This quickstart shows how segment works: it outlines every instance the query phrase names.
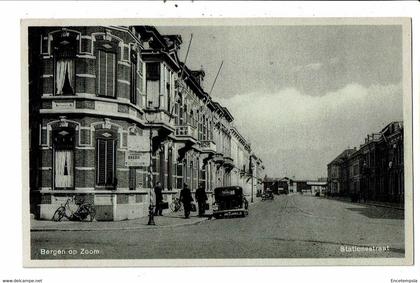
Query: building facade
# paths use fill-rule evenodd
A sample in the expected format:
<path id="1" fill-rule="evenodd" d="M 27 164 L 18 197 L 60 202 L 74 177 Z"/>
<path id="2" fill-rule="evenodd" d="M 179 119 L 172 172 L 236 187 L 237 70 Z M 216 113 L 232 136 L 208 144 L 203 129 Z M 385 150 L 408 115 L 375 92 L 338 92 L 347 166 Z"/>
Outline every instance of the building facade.
<path id="1" fill-rule="evenodd" d="M 403 122 L 391 122 L 378 133 L 371 134 L 366 137 L 364 142 L 359 149 L 350 149 L 343 152 L 328 165 L 328 194 L 332 195 L 349 196 L 355 199 L 403 203 L 404 199 L 404 157 L 403 126 Z"/>
<path id="2" fill-rule="evenodd" d="M 346 149 L 331 162 L 327 165 L 328 177 L 328 185 L 327 194 L 332 196 L 339 195 L 344 195 L 348 193 L 349 187 L 349 157 L 352 153 L 356 152 L 356 149 Z"/>
<path id="3" fill-rule="evenodd" d="M 245 162 L 251 151 L 248 141 L 238 138 L 239 133 L 232 125 L 233 117 L 226 108 L 213 100 L 201 87 L 205 76 L 204 70 L 191 70 L 178 59 L 178 52 L 183 40 L 179 35 L 161 35 L 156 28 L 149 26 L 136 26 L 122 27 L 112 26 L 108 27 L 35 27 L 29 29 L 29 115 L 31 212 L 41 219 L 51 219 L 56 209 L 70 197 L 94 204 L 97 212 L 96 220 L 119 220 L 137 218 L 147 215 L 151 190 L 158 181 L 162 183 L 165 201 L 171 202 L 183 185 L 187 184 L 193 190 L 203 185 L 210 196 L 216 186 L 238 185 L 244 186 L 239 168 L 249 171 L 250 162 Z"/>

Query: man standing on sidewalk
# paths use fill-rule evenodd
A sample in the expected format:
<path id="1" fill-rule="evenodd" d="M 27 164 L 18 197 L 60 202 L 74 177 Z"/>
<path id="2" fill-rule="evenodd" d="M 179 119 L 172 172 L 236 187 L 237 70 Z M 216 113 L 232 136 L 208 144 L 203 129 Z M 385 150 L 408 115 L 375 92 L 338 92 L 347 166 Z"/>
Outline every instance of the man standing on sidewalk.
<path id="1" fill-rule="evenodd" d="M 191 203 L 193 200 L 190 189 L 189 189 L 187 184 L 184 183 L 183 189 L 181 190 L 180 195 L 180 202 L 182 202 L 184 207 L 184 214 L 186 219 L 189 218 L 191 207 Z"/>
<path id="2" fill-rule="evenodd" d="M 196 190 L 195 195 L 196 200 L 198 204 L 198 213 L 199 217 L 200 217 L 204 216 L 205 210 L 205 206 L 207 199 L 207 195 L 205 191 L 205 189 L 203 185 L 200 185 L 198 189 Z"/>
<path id="3" fill-rule="evenodd" d="M 159 183 L 158 181 L 154 189 L 155 195 L 155 201 L 156 199 L 155 208 L 155 213 L 154 213 L 157 217 L 157 215 L 162 216 L 162 208 L 161 204 L 163 200 L 162 189 L 160 181 Z"/>

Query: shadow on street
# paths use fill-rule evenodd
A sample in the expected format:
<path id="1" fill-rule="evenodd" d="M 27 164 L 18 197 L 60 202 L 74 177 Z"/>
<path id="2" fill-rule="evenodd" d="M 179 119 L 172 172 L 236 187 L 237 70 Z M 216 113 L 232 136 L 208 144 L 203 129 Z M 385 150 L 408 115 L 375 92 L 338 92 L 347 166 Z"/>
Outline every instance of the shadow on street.
<path id="1" fill-rule="evenodd" d="M 399 210 L 379 208 L 374 206 L 369 206 L 365 207 L 361 207 L 355 208 L 353 207 L 345 209 L 356 212 L 369 218 L 378 219 L 397 219 L 401 220 L 404 219 L 404 212 Z"/>

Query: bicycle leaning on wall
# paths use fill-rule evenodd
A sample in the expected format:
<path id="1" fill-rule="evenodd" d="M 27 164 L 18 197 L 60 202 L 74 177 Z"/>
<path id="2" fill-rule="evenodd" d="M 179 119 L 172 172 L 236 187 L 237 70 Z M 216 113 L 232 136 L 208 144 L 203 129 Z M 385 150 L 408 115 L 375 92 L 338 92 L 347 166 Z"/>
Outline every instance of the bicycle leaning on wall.
<path id="1" fill-rule="evenodd" d="M 67 199 L 65 205 L 61 204 L 59 208 L 55 212 L 52 219 L 54 221 L 60 221 L 64 218 L 73 221 L 92 221 L 95 219 L 96 211 L 93 205 L 89 203 L 83 202 L 77 206 L 76 210 L 72 209 L 72 204 L 75 203 L 75 196 Z"/>
<path id="2" fill-rule="evenodd" d="M 172 203 L 170 204 L 170 208 L 172 212 L 179 212 L 183 211 L 183 208 L 182 203 L 181 203 L 179 198 L 174 198 Z"/>

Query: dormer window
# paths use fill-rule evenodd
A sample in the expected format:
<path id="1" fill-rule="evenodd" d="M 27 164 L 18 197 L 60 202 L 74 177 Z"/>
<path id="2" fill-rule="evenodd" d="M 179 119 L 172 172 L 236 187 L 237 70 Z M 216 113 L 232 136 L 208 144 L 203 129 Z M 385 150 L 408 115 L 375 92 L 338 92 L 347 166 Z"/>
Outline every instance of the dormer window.
<path id="1" fill-rule="evenodd" d="M 54 60 L 55 62 L 54 67 L 55 69 L 54 74 L 54 78 L 55 86 L 54 84 L 55 95 L 75 95 L 75 59 L 77 51 L 77 36 L 71 33 L 67 32 L 63 32 L 62 34 L 55 37 L 53 43 Z"/>
<path id="2" fill-rule="evenodd" d="M 146 93 L 147 97 L 146 98 L 148 107 L 149 106 L 156 107 L 160 106 L 160 71 L 160 63 L 158 62 L 147 62 L 146 65 Z"/>

